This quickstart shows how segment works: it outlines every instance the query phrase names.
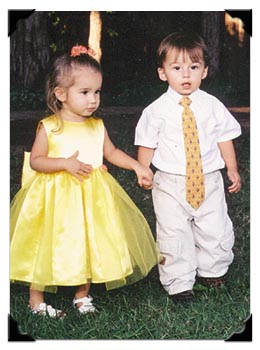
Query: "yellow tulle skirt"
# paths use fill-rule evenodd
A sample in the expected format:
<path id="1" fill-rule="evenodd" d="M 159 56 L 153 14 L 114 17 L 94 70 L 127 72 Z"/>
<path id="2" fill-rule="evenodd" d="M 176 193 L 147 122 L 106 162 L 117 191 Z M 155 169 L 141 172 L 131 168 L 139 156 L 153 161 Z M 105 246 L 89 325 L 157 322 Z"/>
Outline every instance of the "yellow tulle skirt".
<path id="1" fill-rule="evenodd" d="M 12 282 L 27 283 L 37 290 L 55 291 L 57 286 L 74 286 L 88 283 L 106 283 L 107 289 L 111 289 L 135 282 L 146 276 L 159 259 L 158 252 L 153 236 L 147 223 L 141 212 L 114 178 L 107 172 L 101 169 L 95 169 L 89 178 L 81 182 L 68 173 L 62 172 L 51 174 L 45 174 L 37 173 L 27 181 L 13 199 L 11 206 L 11 214 L 10 277 Z"/>

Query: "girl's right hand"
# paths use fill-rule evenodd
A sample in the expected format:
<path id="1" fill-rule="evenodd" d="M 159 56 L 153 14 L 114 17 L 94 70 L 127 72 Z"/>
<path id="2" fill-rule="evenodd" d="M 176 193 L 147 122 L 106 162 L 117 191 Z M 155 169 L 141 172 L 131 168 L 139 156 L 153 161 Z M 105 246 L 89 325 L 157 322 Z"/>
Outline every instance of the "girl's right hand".
<path id="1" fill-rule="evenodd" d="M 79 154 L 79 151 L 76 151 L 73 155 L 68 158 L 65 159 L 65 170 L 77 178 L 78 180 L 83 181 L 83 177 L 87 178 L 89 174 L 93 171 L 93 167 L 91 165 L 87 164 L 84 163 L 78 160 L 77 158 Z"/>

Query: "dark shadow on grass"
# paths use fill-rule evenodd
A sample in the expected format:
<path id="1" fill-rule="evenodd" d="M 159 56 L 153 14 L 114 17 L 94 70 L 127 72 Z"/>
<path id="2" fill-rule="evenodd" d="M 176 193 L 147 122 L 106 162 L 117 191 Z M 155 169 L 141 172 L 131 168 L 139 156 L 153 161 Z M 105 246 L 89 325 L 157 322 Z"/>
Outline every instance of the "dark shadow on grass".
<path id="1" fill-rule="evenodd" d="M 252 341 L 252 313 L 247 320 L 245 322 L 245 327 L 243 331 L 239 333 L 235 333 L 229 338 L 224 341 Z"/>
<path id="2" fill-rule="evenodd" d="M 36 340 L 29 335 L 27 334 L 21 334 L 18 329 L 18 325 L 16 321 L 14 320 L 12 316 L 8 315 L 8 341 L 34 341 Z"/>

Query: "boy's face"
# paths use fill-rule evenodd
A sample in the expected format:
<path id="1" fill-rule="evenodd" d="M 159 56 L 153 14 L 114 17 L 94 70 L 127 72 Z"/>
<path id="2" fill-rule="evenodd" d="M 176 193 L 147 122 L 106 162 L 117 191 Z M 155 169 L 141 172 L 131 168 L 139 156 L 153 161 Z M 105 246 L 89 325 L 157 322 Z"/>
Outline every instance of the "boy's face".
<path id="1" fill-rule="evenodd" d="M 158 69 L 159 78 L 164 81 L 168 81 L 168 83 L 173 90 L 182 95 L 189 95 L 193 92 L 199 88 L 202 79 L 204 79 L 207 75 L 208 69 L 205 65 L 201 51 L 201 57 L 196 62 L 192 62 L 187 52 L 185 51 L 180 51 L 174 48 L 169 51 L 163 64 L 163 67 Z"/>

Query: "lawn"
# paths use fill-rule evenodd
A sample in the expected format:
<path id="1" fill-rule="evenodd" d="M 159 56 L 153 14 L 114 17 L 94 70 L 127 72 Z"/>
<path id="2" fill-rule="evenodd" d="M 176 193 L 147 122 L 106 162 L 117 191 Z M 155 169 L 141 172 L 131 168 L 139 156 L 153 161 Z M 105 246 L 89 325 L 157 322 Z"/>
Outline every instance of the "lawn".
<path id="1" fill-rule="evenodd" d="M 74 288 L 60 288 L 57 294 L 46 294 L 46 301 L 67 311 L 68 316 L 62 321 L 32 315 L 27 311 L 28 297 L 28 291 L 26 287 L 11 284 L 10 309 L 10 314 L 17 322 L 21 333 L 26 333 L 35 339 L 176 339 L 216 339 L 221 340 L 229 338 L 234 332 L 239 332 L 243 330 L 245 321 L 250 315 L 250 206 L 249 184 L 250 180 L 249 147 L 249 128 L 243 128 L 243 134 L 235 143 L 243 186 L 239 194 L 227 195 L 230 215 L 234 224 L 236 239 L 234 250 L 235 258 L 229 272 L 229 277 L 227 285 L 219 290 L 207 289 L 197 284 L 194 289 L 196 298 L 190 305 L 173 304 L 160 285 L 156 268 L 143 280 L 131 286 L 107 292 L 103 285 L 92 285 L 91 294 L 94 298 L 98 312 L 94 314 L 79 316 L 73 308 L 72 303 Z M 37 122 L 33 119 L 11 122 L 11 198 L 19 188 L 21 169 L 24 150 L 29 150 L 33 139 Z M 134 130 L 139 114 L 122 113 L 111 116 L 105 115 L 104 120 L 111 138 L 118 147 L 135 156 L 136 150 L 133 144 Z M 121 184 L 144 214 L 155 234 L 155 221 L 150 192 L 141 189 L 137 186 L 135 175 L 131 172 L 109 165 L 109 170 Z"/>

